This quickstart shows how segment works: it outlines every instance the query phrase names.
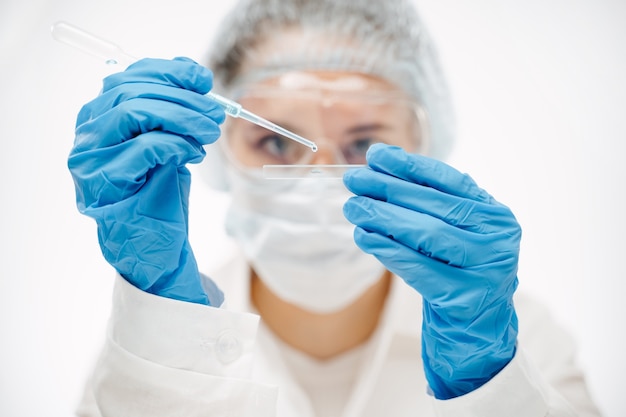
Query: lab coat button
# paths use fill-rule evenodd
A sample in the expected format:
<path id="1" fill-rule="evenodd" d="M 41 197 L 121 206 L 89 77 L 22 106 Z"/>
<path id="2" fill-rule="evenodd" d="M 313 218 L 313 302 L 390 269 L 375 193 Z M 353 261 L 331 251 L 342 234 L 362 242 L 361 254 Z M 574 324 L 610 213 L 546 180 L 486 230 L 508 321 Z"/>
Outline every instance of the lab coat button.
<path id="1" fill-rule="evenodd" d="M 240 341 L 232 331 L 225 331 L 218 336 L 215 349 L 218 360 L 224 364 L 227 364 L 237 359 L 241 356 L 242 352 L 242 347 Z"/>

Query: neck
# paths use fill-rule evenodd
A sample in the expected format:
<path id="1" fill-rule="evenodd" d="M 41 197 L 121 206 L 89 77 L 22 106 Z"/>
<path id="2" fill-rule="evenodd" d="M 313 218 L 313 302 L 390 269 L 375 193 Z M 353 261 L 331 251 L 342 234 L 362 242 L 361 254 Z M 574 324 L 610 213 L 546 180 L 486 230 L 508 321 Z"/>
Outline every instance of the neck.
<path id="1" fill-rule="evenodd" d="M 314 313 L 284 301 L 271 291 L 253 271 L 251 278 L 251 300 L 264 322 L 279 338 L 292 347 L 318 359 L 328 359 L 345 352 L 363 343 L 372 335 L 378 324 L 390 287 L 391 275 L 387 270 L 380 279 L 352 304 L 345 308 L 336 312 L 325 314 Z"/>

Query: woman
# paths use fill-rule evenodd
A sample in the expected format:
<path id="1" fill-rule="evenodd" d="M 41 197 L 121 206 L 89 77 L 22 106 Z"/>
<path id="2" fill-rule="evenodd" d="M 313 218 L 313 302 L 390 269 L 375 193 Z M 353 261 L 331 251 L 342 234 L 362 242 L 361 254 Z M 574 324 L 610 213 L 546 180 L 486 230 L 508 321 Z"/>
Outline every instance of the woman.
<path id="1" fill-rule="evenodd" d="M 407 1 L 258 0 L 239 2 L 217 33 L 208 66 L 214 73 L 186 58 L 141 61 L 105 79 L 101 95 L 83 107 L 78 117 L 75 145 L 68 162 L 76 184 L 79 209 L 96 220 L 102 253 L 118 273 L 107 340 L 78 414 L 82 415 L 341 416 L 421 415 L 480 416 L 547 416 L 598 415 L 574 359 L 572 341 L 548 319 L 542 308 L 515 293 L 521 229 L 512 213 L 467 177 L 442 162 L 453 140 L 449 99 L 432 45 L 414 10 Z M 199 271 L 189 242 L 187 221 L 190 175 L 184 165 L 204 159 L 203 144 L 207 146 L 206 174 L 213 185 L 232 193 L 225 227 L 241 252 L 205 278 Z M 318 143 L 317 152 L 240 119 L 226 119 L 222 107 L 204 95 L 211 90 L 237 100 L 247 109 Z M 282 165 L 289 176 L 302 164 L 354 164 L 341 180 L 323 179 L 267 180 L 261 172 L 264 165 Z"/>

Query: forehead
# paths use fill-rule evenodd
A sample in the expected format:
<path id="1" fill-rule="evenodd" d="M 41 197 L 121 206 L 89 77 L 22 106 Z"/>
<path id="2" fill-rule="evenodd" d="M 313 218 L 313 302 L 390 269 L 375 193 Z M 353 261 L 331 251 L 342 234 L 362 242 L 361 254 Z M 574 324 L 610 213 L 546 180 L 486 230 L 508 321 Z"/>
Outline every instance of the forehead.
<path id="1" fill-rule="evenodd" d="M 383 79 L 372 75 L 355 72 L 341 71 L 290 71 L 277 76 L 265 79 L 248 86 L 245 90 L 268 89 L 277 89 L 289 91 L 308 90 L 312 90 L 342 92 L 361 92 L 374 91 L 390 93 L 395 93 L 401 96 L 401 91 L 394 85 Z"/>

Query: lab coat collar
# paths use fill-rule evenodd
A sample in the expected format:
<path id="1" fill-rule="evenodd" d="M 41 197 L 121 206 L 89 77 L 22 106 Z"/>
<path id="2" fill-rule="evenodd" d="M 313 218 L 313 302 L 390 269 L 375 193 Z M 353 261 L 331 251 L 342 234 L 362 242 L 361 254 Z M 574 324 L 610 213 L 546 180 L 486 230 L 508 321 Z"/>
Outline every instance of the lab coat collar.
<path id="1" fill-rule="evenodd" d="M 375 387 L 379 375 L 390 353 L 391 346 L 396 342 L 413 345 L 419 358 L 420 352 L 421 308 L 422 304 L 421 297 L 418 293 L 403 282 L 401 278 L 394 275 L 392 281 L 389 295 L 378 327 L 367 343 L 363 363 L 369 364 L 361 369 L 355 386 L 342 417 L 355 417 L 363 415 L 369 399 L 374 395 Z M 257 313 L 250 302 L 250 269 L 244 257 L 238 250 L 234 250 L 232 256 L 223 262 L 210 276 L 225 293 L 225 309 L 236 311 Z M 273 355 L 272 366 L 273 372 L 282 374 L 282 378 L 288 377 L 289 372 L 279 356 L 277 356 L 278 349 L 269 349 L 268 354 Z M 259 334 L 260 342 L 266 346 L 275 343 L 270 335 L 265 333 L 271 332 L 261 324 Z M 305 401 L 306 396 L 295 388 L 287 395 L 300 397 L 300 401 Z"/>

